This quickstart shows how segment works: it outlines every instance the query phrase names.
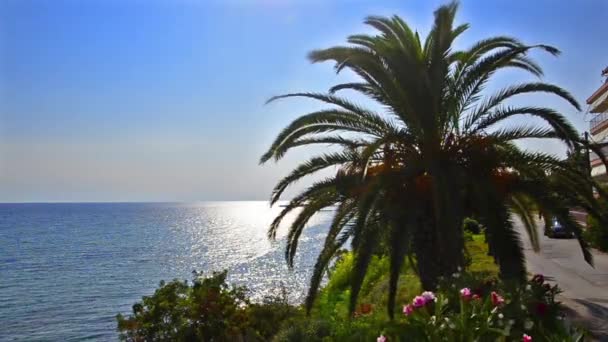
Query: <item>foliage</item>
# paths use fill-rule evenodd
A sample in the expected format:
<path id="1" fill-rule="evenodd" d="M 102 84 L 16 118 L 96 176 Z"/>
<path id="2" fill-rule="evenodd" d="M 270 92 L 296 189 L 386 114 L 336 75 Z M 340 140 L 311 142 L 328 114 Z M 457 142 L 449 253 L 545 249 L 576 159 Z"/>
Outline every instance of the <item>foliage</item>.
<path id="1" fill-rule="evenodd" d="M 600 220 L 596 217 L 592 215 L 588 215 L 586 228 L 584 231 L 584 239 L 589 242 L 590 245 L 604 252 L 608 252 L 608 224 Z M 599 205 L 599 209 L 604 215 L 608 215 L 608 199 L 601 197 L 598 199 Z M 605 184 L 603 184 L 595 189 L 599 192 L 604 192 L 607 188 Z"/>
<path id="2" fill-rule="evenodd" d="M 482 227 L 480 223 L 474 219 L 470 218 L 465 218 L 463 221 L 463 230 L 472 234 L 481 234 L 482 232 Z"/>
<path id="3" fill-rule="evenodd" d="M 355 266 L 355 256 L 352 252 L 343 253 L 333 266 L 331 276 L 309 316 L 305 316 L 300 308 L 287 304 L 285 290 L 280 296 L 267 297 L 262 303 L 250 303 L 243 287 L 232 287 L 226 284 L 226 272 L 216 273 L 207 278 L 196 277 L 193 283 L 178 281 L 162 284 L 153 295 L 134 305 L 134 315 L 126 317 L 117 316 L 121 340 L 134 341 L 330 341 L 374 341 L 381 333 L 392 341 L 461 341 L 520 340 L 523 333 L 534 337 L 534 341 L 574 341 L 578 333 L 567 329 L 561 318 L 561 308 L 555 297 L 560 289 L 546 283 L 544 277 L 536 276 L 524 286 L 504 283 L 497 278 L 498 270 L 488 255 L 483 235 L 474 235 L 472 240 L 466 243 L 472 263 L 466 269 L 441 280 L 436 302 L 420 296 L 421 286 L 412 264 L 415 260 L 408 261 L 400 271 L 401 275 L 398 287 L 397 302 L 402 304 L 418 302 L 419 308 L 410 310 L 406 316 L 400 307 L 396 313 L 398 318 L 391 320 L 384 310 L 377 310 L 383 306 L 390 276 L 390 261 L 388 256 L 374 256 L 370 262 L 370 272 L 366 273 L 361 292 L 361 301 L 351 319 L 345 319 L 349 309 L 349 280 Z M 495 310 L 491 292 L 499 294 L 505 301 Z M 465 298 L 459 290 L 468 287 L 470 291 Z"/>
<path id="4" fill-rule="evenodd" d="M 467 24 L 455 25 L 456 2 L 436 9 L 434 24 L 425 38 L 398 17 L 368 17 L 365 22 L 377 31 L 374 35 L 359 34 L 348 37 L 348 45 L 313 51 L 308 55 L 312 62 L 333 62 L 337 73 L 348 69 L 360 77 L 359 81 L 335 85 L 328 93 L 294 93 L 271 98 L 269 102 L 285 98 L 302 97 L 326 103 L 329 108 L 300 116 L 279 133 L 260 161 L 279 160 L 294 147 L 320 144 L 337 146 L 337 151 L 316 156 L 298 166 L 274 187 L 271 202 L 276 203 L 291 184 L 324 169 L 338 168 L 333 176 L 315 183 L 292 199 L 271 224 L 268 234 L 273 239 L 284 217 L 295 209 L 300 210 L 289 229 L 285 254 L 288 265 L 292 266 L 302 231 L 311 217 L 324 208 L 336 206 L 335 215 L 314 269 L 306 304 L 307 311 L 312 309 L 326 269 L 335 253 L 350 240 L 354 253 L 353 270 L 349 280 L 349 313 L 354 312 L 374 255 L 387 253 L 390 274 L 386 291 L 388 314 L 394 315 L 401 271 L 408 257 L 415 256 L 420 281 L 425 289 L 436 289 L 440 277 L 449 276 L 466 263 L 462 225 L 465 217 L 476 217 L 484 227 L 490 255 L 495 259 L 503 279 L 524 281 L 526 273 L 521 241 L 511 219 L 513 214 L 519 216 L 535 249 L 539 248 L 536 222 L 533 218 L 535 208 L 557 219 L 578 238 L 586 260 L 591 264 L 592 258 L 578 224 L 569 213 L 569 206 L 574 204 L 605 222 L 606 216 L 598 210 L 597 202 L 590 190 L 595 183 L 588 173 L 555 156 L 522 150 L 514 143 L 522 139 L 556 139 L 572 149 L 588 146 L 604 159 L 598 147 L 583 141 L 564 115 L 550 108 L 531 106 L 509 106 L 508 101 L 519 95 L 545 93 L 559 97 L 578 109 L 579 105 L 568 92 L 554 85 L 542 82 L 531 82 L 513 85 L 493 93 L 485 93 L 485 87 L 495 74 L 506 69 L 519 69 L 540 77 L 543 71 L 528 55 L 534 49 L 557 56 L 558 49 L 545 45 L 527 45 L 514 38 L 502 36 L 484 39 L 463 50 L 456 49 L 453 43 L 468 28 Z M 379 113 L 360 106 L 337 94 L 343 90 L 355 91 L 380 104 L 385 112 Z M 545 123 L 539 126 L 528 120 L 522 125 L 512 125 L 510 119 L 533 115 Z"/>
<path id="5" fill-rule="evenodd" d="M 584 236 L 586 241 L 588 241 L 590 245 L 604 252 L 608 252 L 608 226 L 601 224 L 595 217 L 588 216 L 587 221 L 587 226 L 584 232 Z"/>
<path id="6" fill-rule="evenodd" d="M 325 341 L 330 338 L 331 335 L 330 324 L 322 320 L 301 320 L 279 332 L 273 339 L 273 341 L 305 342 L 312 341 L 310 342 Z"/>
<path id="7" fill-rule="evenodd" d="M 354 253 L 344 253 L 335 264 L 329 281 L 321 291 L 318 300 L 313 308 L 312 315 L 331 322 L 338 321 L 343 321 L 348 314 L 349 282 L 354 266 Z M 370 270 L 365 277 L 360 296 L 360 303 L 353 314 L 357 317 L 367 317 L 370 313 L 385 318 L 382 312 L 377 308 L 386 306 L 387 299 L 385 295 L 389 286 L 390 276 L 390 262 L 389 257 L 374 256 L 370 262 Z M 488 254 L 488 250 L 483 235 L 474 235 L 471 241 L 466 241 L 466 246 L 469 262 L 466 267 L 467 274 L 471 274 L 480 279 L 491 278 L 496 278 L 498 274 L 498 269 L 492 258 Z M 415 260 L 411 260 L 403 264 L 400 274 L 397 295 L 397 302 L 403 302 L 411 300 L 422 288 L 415 270 Z"/>
<path id="8" fill-rule="evenodd" d="M 233 340 L 264 341 L 275 335 L 283 322 L 297 318 L 300 311 L 287 303 L 285 294 L 281 297 L 268 297 L 261 303 L 252 305 L 247 297 L 245 288 L 230 286 L 226 283 L 226 271 L 223 272 L 215 272 L 209 277 L 201 277 L 197 273 L 192 283 L 177 280 L 167 283 L 161 282 L 159 287 L 152 296 L 144 296 L 141 302 L 133 305 L 133 314 L 129 316 L 117 315 L 118 329 L 122 341 L 204 341 Z"/>
<path id="9" fill-rule="evenodd" d="M 498 268 L 493 259 L 489 254 L 488 246 L 485 242 L 485 237 L 482 235 L 472 235 L 472 240 L 466 242 L 466 247 L 467 263 L 465 268 L 468 272 L 482 276 L 489 276 L 496 277 L 499 272 Z"/>
<path id="10" fill-rule="evenodd" d="M 452 280 L 447 288 L 442 288 L 437 295 L 428 292 L 414 298 L 413 303 L 404 306 L 404 321 L 395 329 L 388 330 L 384 333 L 392 341 L 406 340 L 427 341 L 472 341 L 521 340 L 525 334 L 536 341 L 573 341 L 582 339 L 582 333 L 573 331 L 564 324 L 559 303 L 555 301 L 555 296 L 559 291 L 558 287 L 545 283 L 543 275 L 536 275 L 522 288 L 503 287 L 498 281 L 474 284 L 469 278 L 466 282 L 469 286 L 459 286 Z"/>
<path id="11" fill-rule="evenodd" d="M 372 311 L 365 314 L 356 315 L 352 320 L 333 320 L 317 316 L 317 311 L 313 311 L 312 317 L 298 322 L 285 328 L 275 337 L 274 341 L 371 341 L 382 336 L 388 341 L 521 341 L 524 335 L 530 336 L 535 341 L 580 341 L 583 337 L 582 332 L 569 326 L 562 316 L 562 308 L 555 298 L 559 291 L 558 286 L 548 284 L 542 276 L 537 275 L 522 286 L 503 283 L 496 278 L 468 272 L 462 272 L 442 281 L 437 293 L 426 292 L 399 302 L 408 304 L 404 305 L 396 319 L 390 320 L 380 312 Z M 337 303 L 342 306 L 348 303 Z"/>

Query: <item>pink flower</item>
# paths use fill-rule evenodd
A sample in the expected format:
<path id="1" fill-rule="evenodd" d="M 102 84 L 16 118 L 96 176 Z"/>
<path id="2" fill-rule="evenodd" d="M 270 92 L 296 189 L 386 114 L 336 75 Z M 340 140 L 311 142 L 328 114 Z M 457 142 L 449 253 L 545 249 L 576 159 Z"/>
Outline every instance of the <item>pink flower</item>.
<path id="1" fill-rule="evenodd" d="M 424 297 L 420 296 L 416 296 L 413 300 L 413 305 L 415 308 L 419 308 L 425 306 L 427 301 L 426 300 Z"/>
<path id="2" fill-rule="evenodd" d="M 383 335 L 382 334 L 377 338 L 377 342 L 386 342 L 387 340 L 387 338 Z"/>
<path id="3" fill-rule="evenodd" d="M 435 294 L 433 292 L 429 291 L 426 291 L 421 294 L 421 296 L 425 299 L 425 303 L 434 302 L 436 298 Z"/>
<path id="4" fill-rule="evenodd" d="M 494 291 L 492 291 L 491 294 L 491 299 L 492 303 L 494 306 L 498 306 L 504 304 L 505 301 L 504 298 Z"/>
<path id="5" fill-rule="evenodd" d="M 403 313 L 407 316 L 411 315 L 413 313 L 414 309 L 414 307 L 413 306 L 408 304 L 403 307 Z"/>
<path id="6" fill-rule="evenodd" d="M 472 293 L 470 289 L 471 288 L 464 288 L 460 290 L 460 294 L 463 299 L 468 300 L 472 298 Z"/>
<path id="7" fill-rule="evenodd" d="M 524 342 L 532 342 L 532 337 L 526 334 L 524 334 L 522 340 Z"/>

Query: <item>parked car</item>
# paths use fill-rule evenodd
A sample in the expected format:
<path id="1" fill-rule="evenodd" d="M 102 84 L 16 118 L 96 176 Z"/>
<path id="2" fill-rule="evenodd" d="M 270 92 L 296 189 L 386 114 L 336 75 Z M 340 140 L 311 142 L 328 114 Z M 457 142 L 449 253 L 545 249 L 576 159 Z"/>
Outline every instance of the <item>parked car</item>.
<path id="1" fill-rule="evenodd" d="M 561 223 L 555 218 L 553 218 L 551 222 L 551 223 L 548 236 L 551 238 L 573 238 L 574 234 L 571 232 L 565 229 Z"/>

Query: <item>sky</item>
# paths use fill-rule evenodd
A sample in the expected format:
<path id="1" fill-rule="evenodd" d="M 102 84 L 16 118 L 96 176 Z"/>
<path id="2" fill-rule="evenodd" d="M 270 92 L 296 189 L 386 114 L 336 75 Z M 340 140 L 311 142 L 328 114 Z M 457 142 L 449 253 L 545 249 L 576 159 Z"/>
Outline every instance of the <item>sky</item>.
<path id="1" fill-rule="evenodd" d="M 311 101 L 293 100 L 264 105 L 269 96 L 296 91 L 326 91 L 331 85 L 349 79 L 353 75 L 335 75 L 330 64 L 310 64 L 305 57 L 309 51 L 342 43 L 349 34 L 372 32 L 362 23 L 366 15 L 399 15 L 423 34 L 431 27 L 433 10 L 446 1 L 314 0 L 86 0 L 0 0 L 0 202 L 267 200 L 274 184 L 293 167 L 316 151 L 296 150 L 277 164 L 258 165 L 258 160 L 280 129 L 298 116 L 320 107 Z M 600 0 L 524 0 L 463 0 L 456 22 L 469 22 L 472 26 L 455 44 L 463 49 L 479 39 L 496 35 L 511 35 L 529 44 L 544 43 L 558 47 L 563 53 L 558 58 L 537 54 L 533 55 L 545 70 L 544 80 L 567 88 L 586 109 L 585 100 L 602 84 L 601 70 L 608 65 L 608 46 L 605 34 L 605 15 L 608 11 L 608 1 Z M 562 100 L 543 95 L 517 99 L 518 102 L 553 107 L 566 115 L 582 133 L 587 129 L 589 116 L 578 112 Z M 499 74 L 487 89 L 499 89 L 501 85 L 535 80 L 519 71 Z M 531 142 L 524 147 L 563 154 L 561 145 Z M 308 184 L 304 180 L 286 194 L 286 199 Z"/>

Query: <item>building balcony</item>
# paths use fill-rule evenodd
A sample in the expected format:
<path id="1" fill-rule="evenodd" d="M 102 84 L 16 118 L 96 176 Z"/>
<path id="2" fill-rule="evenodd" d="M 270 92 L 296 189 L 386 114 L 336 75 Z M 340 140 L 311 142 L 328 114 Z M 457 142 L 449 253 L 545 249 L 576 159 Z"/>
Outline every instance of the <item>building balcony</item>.
<path id="1" fill-rule="evenodd" d="M 589 112 L 592 113 L 601 113 L 608 112 L 608 90 L 602 94 L 598 99 L 591 104 L 590 105 Z"/>
<path id="2" fill-rule="evenodd" d="M 603 164 L 602 163 L 598 155 L 592 151 L 589 151 L 589 155 L 590 163 L 591 167 L 594 168 L 599 166 Z M 604 157 L 608 158 L 608 143 L 604 143 L 601 147 L 601 151 L 604 156 Z"/>
<path id="3" fill-rule="evenodd" d="M 586 100 L 587 104 L 590 105 L 589 111 L 592 113 L 600 113 L 608 111 L 608 82 L 604 82 L 604 84 L 594 92 L 595 93 Z"/>
<path id="4" fill-rule="evenodd" d="M 595 134 L 601 131 L 605 128 L 608 127 L 608 113 L 601 113 L 594 115 L 590 122 L 590 130 L 591 134 Z"/>

